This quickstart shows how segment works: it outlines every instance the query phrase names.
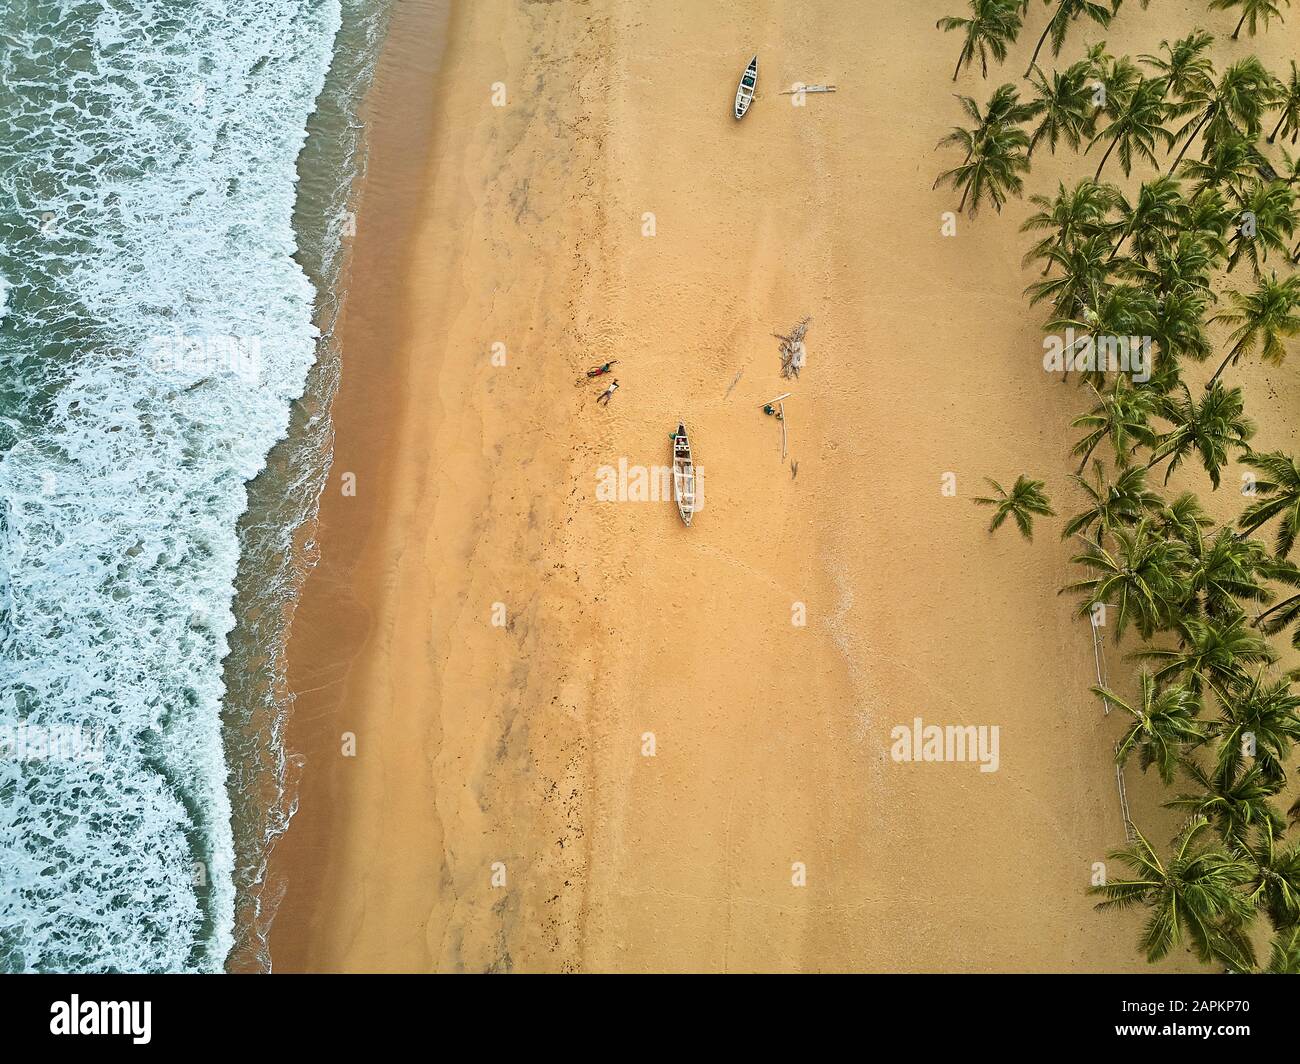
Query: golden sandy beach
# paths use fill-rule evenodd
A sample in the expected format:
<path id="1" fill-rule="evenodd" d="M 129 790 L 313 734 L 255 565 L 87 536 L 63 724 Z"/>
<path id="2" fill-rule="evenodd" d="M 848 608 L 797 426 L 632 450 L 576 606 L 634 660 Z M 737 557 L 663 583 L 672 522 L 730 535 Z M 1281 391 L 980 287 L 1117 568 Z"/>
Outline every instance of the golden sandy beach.
<path id="1" fill-rule="evenodd" d="M 1041 522 L 1034 543 L 986 532 L 982 478 L 1043 477 L 1061 513 L 1073 512 L 1069 422 L 1085 401 L 1042 372 L 1042 316 L 1023 296 L 1024 202 L 940 230 L 957 197 L 931 184 L 952 159 L 934 144 L 959 119 L 954 90 L 980 97 L 1021 73 L 1043 23 L 1038 3 L 1003 71 L 950 78 L 960 41 L 934 28 L 955 0 L 662 0 L 658 3 L 401 0 L 369 110 L 371 150 L 346 304 L 335 462 L 320 513 L 321 565 L 309 580 L 290 640 L 290 682 L 299 695 L 287 743 L 306 757 L 298 813 L 271 860 L 285 893 L 270 934 L 275 971 L 1142 971 L 1134 916 L 1098 915 L 1085 893 L 1092 864 L 1124 840 L 1111 749 L 1122 726 L 1098 706 L 1090 629 L 1055 590 L 1074 577 L 1058 519 Z M 1275 71 L 1297 50 L 1300 16 L 1254 40 L 1227 41 L 1235 18 L 1189 2 L 1123 12 L 1108 34 L 1114 52 L 1144 53 L 1198 23 L 1221 34 L 1220 56 L 1257 53 Z M 677 420 L 685 420 L 703 476 L 705 507 L 687 530 L 670 502 L 597 501 L 601 466 L 666 466 Z M 1000 726 L 1000 765 L 895 763 L 889 756 L 890 729 L 919 717 L 928 723 Z M 1293 411 L 1265 401 L 1297 386 L 1297 366 L 1241 371 L 1266 448 L 1296 445 Z M 1129 772 L 1133 817 L 1161 839 L 1173 829 L 1160 786 Z M 1047 191 L 1096 165 L 1069 152 L 1035 158 L 1026 192 Z M 773 335 L 811 315 L 805 371 L 783 381 Z M 759 95 L 743 123 L 730 114 L 737 78 L 757 51 Z M 604 409 L 582 371 L 612 358 L 621 388 Z M 761 403 L 788 389 L 789 463 Z M 797 101 L 778 92 L 796 82 L 836 84 L 838 92 Z M 1066 59 L 1100 37 L 1092 27 L 1072 34 Z M 1120 651 L 1108 645 L 1112 674 L 1126 672 Z M 1182 955 L 1163 968 L 1198 968 Z"/>

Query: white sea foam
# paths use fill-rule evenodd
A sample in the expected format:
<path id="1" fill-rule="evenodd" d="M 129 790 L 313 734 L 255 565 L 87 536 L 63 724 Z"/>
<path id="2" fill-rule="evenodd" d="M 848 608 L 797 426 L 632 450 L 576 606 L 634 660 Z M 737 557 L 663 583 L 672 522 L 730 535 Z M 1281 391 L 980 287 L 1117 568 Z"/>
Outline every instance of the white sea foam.
<path id="1" fill-rule="evenodd" d="M 240 552 L 235 523 L 247 504 L 245 482 L 260 470 L 314 359 L 313 288 L 293 259 L 295 167 L 308 115 L 323 82 L 340 19 L 339 0 L 111 0 L 73 5 L 36 0 L 0 29 L 0 196 L 17 243 L 0 261 L 11 287 L 0 339 L 3 372 L 26 387 L 18 409 L 0 411 L 0 624 L 0 725 L 103 729 L 103 758 L 0 759 L 0 970 L 213 970 L 229 950 L 234 916 L 233 851 L 221 725 L 222 665 L 234 619 L 229 605 Z M 210 357 L 156 358 L 160 336 L 176 351 L 257 350 L 255 379 Z"/>

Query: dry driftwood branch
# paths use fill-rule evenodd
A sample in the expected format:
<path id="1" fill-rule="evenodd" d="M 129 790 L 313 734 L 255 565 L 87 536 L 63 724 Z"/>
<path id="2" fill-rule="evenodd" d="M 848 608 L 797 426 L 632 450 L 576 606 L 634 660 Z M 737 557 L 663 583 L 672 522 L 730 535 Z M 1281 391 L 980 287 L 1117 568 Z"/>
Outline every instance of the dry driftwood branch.
<path id="1" fill-rule="evenodd" d="M 805 351 L 804 338 L 812 319 L 806 316 L 792 328 L 789 337 L 773 333 L 774 337 L 781 341 L 779 349 L 781 357 L 781 373 L 784 378 L 797 378 L 805 360 Z"/>

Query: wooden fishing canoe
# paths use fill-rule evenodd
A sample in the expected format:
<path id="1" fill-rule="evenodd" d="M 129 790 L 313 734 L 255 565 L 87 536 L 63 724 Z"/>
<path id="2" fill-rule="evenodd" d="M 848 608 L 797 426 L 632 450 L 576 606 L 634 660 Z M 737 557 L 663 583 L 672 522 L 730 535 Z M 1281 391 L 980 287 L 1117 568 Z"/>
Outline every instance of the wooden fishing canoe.
<path id="1" fill-rule="evenodd" d="M 673 490 L 681 518 L 686 526 L 690 527 L 696 504 L 696 481 L 691 449 L 684 423 L 680 423 L 673 437 Z"/>
<path id="2" fill-rule="evenodd" d="M 735 100 L 735 116 L 738 120 L 744 117 L 754 97 L 757 78 L 757 56 L 755 55 L 751 60 L 741 78 Z"/>

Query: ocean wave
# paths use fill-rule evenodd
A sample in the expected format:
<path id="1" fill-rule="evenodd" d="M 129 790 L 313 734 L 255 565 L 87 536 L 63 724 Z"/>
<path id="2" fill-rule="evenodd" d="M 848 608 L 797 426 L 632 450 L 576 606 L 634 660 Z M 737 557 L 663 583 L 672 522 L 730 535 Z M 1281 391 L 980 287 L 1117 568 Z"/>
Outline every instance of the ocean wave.
<path id="1" fill-rule="evenodd" d="M 241 545 L 236 525 L 248 502 L 248 486 L 285 430 L 316 354 L 315 289 L 295 258 L 296 163 L 342 20 L 339 0 L 33 1 L 0 15 L 0 273 L 10 283 L 0 333 L 0 818 L 0 970 L 217 970 L 233 944 L 235 855 L 222 728 L 223 662 L 235 622 L 231 604 Z M 52 750 L 52 735 L 80 737 Z"/>

